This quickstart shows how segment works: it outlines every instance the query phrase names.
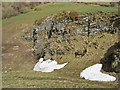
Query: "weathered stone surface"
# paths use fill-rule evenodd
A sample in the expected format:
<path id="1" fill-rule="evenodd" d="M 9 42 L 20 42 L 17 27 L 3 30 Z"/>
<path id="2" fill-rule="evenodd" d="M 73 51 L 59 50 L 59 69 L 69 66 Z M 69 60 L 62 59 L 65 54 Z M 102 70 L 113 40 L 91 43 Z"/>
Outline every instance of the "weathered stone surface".
<path id="1" fill-rule="evenodd" d="M 114 34 L 116 30 L 114 30 L 112 23 L 115 20 L 112 20 L 111 19 L 112 16 L 116 17 L 118 16 L 111 15 L 108 13 L 100 12 L 102 11 L 95 13 L 87 13 L 80 16 L 79 17 L 75 11 L 64 11 L 60 13 L 58 13 L 58 14 L 43 18 L 36 20 L 34 25 L 33 26 L 32 37 L 31 36 L 29 39 L 28 37 L 25 39 L 31 40 L 31 38 L 32 38 L 33 41 L 34 52 L 37 56 L 46 58 L 47 59 L 54 59 L 65 54 L 70 51 L 74 51 L 75 54 L 74 47 L 75 46 L 71 44 L 74 44 L 72 43 L 74 39 L 70 39 L 76 37 L 76 35 L 92 35 L 98 33 L 105 33 L 105 32 Z M 112 21 L 110 23 L 110 20 Z M 98 47 L 96 46 L 95 46 L 96 48 Z"/>
<path id="2" fill-rule="evenodd" d="M 111 72 L 113 71 L 117 73 L 120 73 L 120 49 L 118 43 L 116 43 L 108 49 L 104 56 L 105 57 L 101 59 L 101 63 L 103 64 L 103 70 Z"/>

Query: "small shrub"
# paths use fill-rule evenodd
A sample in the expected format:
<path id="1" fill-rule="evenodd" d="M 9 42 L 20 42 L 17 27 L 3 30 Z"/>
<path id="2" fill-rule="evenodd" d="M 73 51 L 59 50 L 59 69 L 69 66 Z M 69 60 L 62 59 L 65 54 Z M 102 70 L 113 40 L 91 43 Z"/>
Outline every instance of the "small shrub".
<path id="1" fill-rule="evenodd" d="M 66 19 L 69 19 L 69 11 L 65 11 L 65 10 L 62 12 L 58 13 L 55 17 L 55 21 L 58 20 L 59 22 Z"/>
<path id="2" fill-rule="evenodd" d="M 78 14 L 79 13 L 75 11 L 71 11 L 69 15 L 70 15 L 70 19 L 73 21 L 77 20 Z"/>
<path id="3" fill-rule="evenodd" d="M 8 18 L 12 17 L 10 16 L 15 16 L 19 14 L 20 13 L 16 11 L 11 7 L 5 7 L 7 8 L 2 8 L 2 17 L 3 19 Z"/>
<path id="4" fill-rule="evenodd" d="M 23 14 L 28 12 L 30 8 L 31 8 L 31 9 L 35 7 L 33 6 L 36 6 L 40 3 L 32 2 L 28 3 L 24 2 L 3 2 L 2 5 L 2 19 L 9 18 L 13 16 L 15 16 L 19 14 Z M 40 9 L 39 8 L 39 10 L 40 10 Z"/>
<path id="5" fill-rule="evenodd" d="M 33 5 L 32 7 L 31 5 L 30 9 L 34 9 Z"/>
<path id="6" fill-rule="evenodd" d="M 40 25 L 42 22 L 46 17 L 41 17 L 43 18 L 40 18 L 36 20 L 35 19 L 35 24 L 36 24 Z"/>
<path id="7" fill-rule="evenodd" d="M 41 11 L 41 8 L 34 8 L 34 11 Z"/>

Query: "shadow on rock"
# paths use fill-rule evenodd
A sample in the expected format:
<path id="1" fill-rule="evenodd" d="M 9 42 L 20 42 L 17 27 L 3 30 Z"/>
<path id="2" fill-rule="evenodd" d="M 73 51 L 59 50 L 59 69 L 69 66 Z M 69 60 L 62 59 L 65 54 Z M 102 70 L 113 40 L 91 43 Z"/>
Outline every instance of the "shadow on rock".
<path id="1" fill-rule="evenodd" d="M 103 65 L 102 69 L 105 71 L 110 72 L 120 73 L 120 52 L 119 43 L 116 43 L 108 49 L 104 56 L 101 60 L 102 61 L 100 61 Z"/>

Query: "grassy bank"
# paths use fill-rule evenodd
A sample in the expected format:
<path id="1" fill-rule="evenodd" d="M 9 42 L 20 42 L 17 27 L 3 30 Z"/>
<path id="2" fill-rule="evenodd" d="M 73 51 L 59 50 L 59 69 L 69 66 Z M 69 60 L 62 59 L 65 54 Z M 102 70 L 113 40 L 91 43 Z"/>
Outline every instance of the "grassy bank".
<path id="1" fill-rule="evenodd" d="M 115 7 L 105 7 L 101 6 L 89 5 L 70 3 L 50 3 L 46 4 L 43 4 L 36 7 L 41 11 L 35 11 L 31 9 L 29 13 L 19 15 L 2 21 L 3 25 L 2 36 L 3 34 L 3 46 L 5 50 L 4 49 L 3 55 L 4 53 L 3 60 L 3 71 L 2 75 L 3 79 L 2 81 L 4 89 L 5 88 L 28 88 L 26 87 L 33 88 L 83 88 L 113 88 L 117 87 L 117 82 L 96 82 L 90 81 L 80 78 L 80 72 L 84 69 L 89 66 L 100 62 L 100 60 L 104 55 L 108 48 L 114 44 L 117 40 L 117 34 L 111 34 L 105 33 L 105 36 L 101 38 L 97 38 L 101 35 L 98 35 L 100 34 L 94 35 L 89 38 L 90 42 L 95 42 L 96 40 L 99 44 L 99 46 L 97 50 L 93 47 L 88 47 L 88 51 L 86 55 L 84 57 L 80 58 L 81 57 L 76 58 L 75 59 L 74 54 L 68 54 L 64 55 L 60 62 L 60 63 L 69 62 L 65 67 L 59 70 L 55 70 L 54 72 L 48 73 L 36 72 L 32 71 L 33 68 L 37 61 L 36 62 L 36 57 L 32 54 L 31 47 L 29 43 L 22 41 L 21 41 L 15 37 L 18 37 L 27 28 L 31 26 L 36 19 L 41 17 L 46 16 L 60 12 L 64 10 L 75 10 L 79 12 L 79 14 L 90 13 L 94 13 L 98 11 L 102 11 L 107 12 L 113 13 L 111 12 L 117 13 L 117 8 Z M 87 37 L 80 37 L 79 36 L 78 41 L 74 41 L 76 48 L 76 50 L 82 47 L 84 40 L 87 40 Z M 18 50 L 13 50 L 15 45 L 19 46 Z M 115 76 L 117 75 L 114 73 L 108 73 Z M 100 48 L 104 47 L 104 50 Z"/>

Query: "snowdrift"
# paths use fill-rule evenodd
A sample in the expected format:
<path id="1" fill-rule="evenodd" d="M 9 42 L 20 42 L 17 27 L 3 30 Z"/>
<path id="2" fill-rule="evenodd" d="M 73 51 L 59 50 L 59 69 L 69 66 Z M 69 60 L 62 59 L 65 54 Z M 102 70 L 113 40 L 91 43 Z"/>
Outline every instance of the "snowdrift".
<path id="1" fill-rule="evenodd" d="M 58 63 L 54 60 L 55 61 L 48 59 L 50 60 L 43 61 L 43 58 L 40 58 L 39 63 L 38 61 L 36 65 L 35 65 L 33 70 L 36 71 L 47 72 L 51 72 L 55 70 L 53 69 L 60 69 L 64 67 L 67 63 L 61 64 L 56 64 Z"/>
<path id="2" fill-rule="evenodd" d="M 94 65 L 89 67 L 82 71 L 80 75 L 81 78 L 84 78 L 88 80 L 97 81 L 115 81 L 116 79 L 116 78 L 107 74 L 105 74 L 101 72 L 100 71 L 102 67 L 102 64 L 96 64 Z"/>

